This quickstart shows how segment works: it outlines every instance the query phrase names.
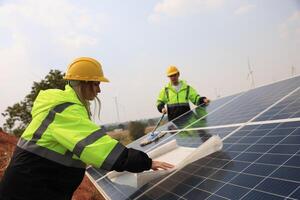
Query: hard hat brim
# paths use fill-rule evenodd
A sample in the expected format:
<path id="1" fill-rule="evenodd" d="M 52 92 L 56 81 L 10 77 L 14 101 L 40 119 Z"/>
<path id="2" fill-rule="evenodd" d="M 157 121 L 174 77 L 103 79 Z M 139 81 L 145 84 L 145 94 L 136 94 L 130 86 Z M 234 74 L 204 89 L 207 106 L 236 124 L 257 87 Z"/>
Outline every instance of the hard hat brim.
<path id="1" fill-rule="evenodd" d="M 88 78 L 90 79 L 88 79 L 84 77 L 71 77 L 67 75 L 62 78 L 66 80 L 71 80 L 86 81 L 92 81 L 107 82 L 111 82 L 105 77 L 96 77 L 93 79 Z"/>
<path id="2" fill-rule="evenodd" d="M 101 82 L 111 82 L 105 77 L 100 77 L 99 80 Z"/>
<path id="3" fill-rule="evenodd" d="M 168 73 L 167 76 L 169 77 L 178 73 L 180 72 L 171 72 L 173 73 Z"/>

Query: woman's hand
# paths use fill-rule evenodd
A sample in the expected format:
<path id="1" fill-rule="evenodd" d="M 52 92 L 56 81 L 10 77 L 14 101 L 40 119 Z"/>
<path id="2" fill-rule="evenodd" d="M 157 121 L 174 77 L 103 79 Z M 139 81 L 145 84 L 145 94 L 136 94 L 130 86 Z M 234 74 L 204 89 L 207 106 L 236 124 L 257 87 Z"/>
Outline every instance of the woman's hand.
<path id="1" fill-rule="evenodd" d="M 163 114 L 166 114 L 167 113 L 167 109 L 165 108 L 163 108 L 162 111 Z"/>
<path id="2" fill-rule="evenodd" d="M 157 161 L 152 161 L 152 164 L 151 169 L 156 171 L 156 170 L 160 169 L 167 170 L 172 168 L 176 166 L 173 165 L 165 162 Z"/>

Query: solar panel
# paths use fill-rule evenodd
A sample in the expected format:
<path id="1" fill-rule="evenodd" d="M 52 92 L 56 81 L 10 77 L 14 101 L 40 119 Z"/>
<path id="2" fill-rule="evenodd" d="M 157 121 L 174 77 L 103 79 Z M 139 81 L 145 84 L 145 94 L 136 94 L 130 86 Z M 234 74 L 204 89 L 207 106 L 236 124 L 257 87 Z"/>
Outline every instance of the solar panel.
<path id="1" fill-rule="evenodd" d="M 257 88 L 244 93 L 220 109 L 216 112 L 212 113 L 207 116 L 207 126 L 212 126 L 228 124 L 241 123 L 246 122 L 260 113 L 279 100 L 295 90 L 299 87 L 300 83 L 300 77 L 294 77 L 296 78 L 289 79 L 272 84 Z"/>
<path id="2" fill-rule="evenodd" d="M 300 199 L 300 175 L 299 171 L 300 165 L 300 76 L 289 79 L 242 93 L 213 101 L 206 109 L 198 107 L 174 120 L 159 127 L 159 131 L 169 131 L 166 135 L 157 142 L 143 147 L 139 145 L 143 137 L 127 146 L 149 152 L 175 139 L 179 146 L 188 148 L 201 146 L 211 135 L 219 135 L 223 140 L 223 150 L 210 155 L 194 162 L 181 169 L 171 173 L 162 175 L 159 179 L 150 180 L 145 184 L 134 187 L 121 183 L 117 183 L 107 176 L 107 172 L 91 167 L 87 169 L 87 174 L 104 196 L 108 199 L 149 199 L 153 200 L 162 199 L 281 199 Z M 177 132 L 171 132 L 174 128 Z"/>
<path id="3" fill-rule="evenodd" d="M 255 120 L 256 121 L 272 120 L 279 119 L 293 118 L 300 117 L 300 90 L 297 90 L 297 91 L 281 102 L 277 105 L 272 108 Z"/>
<path id="4" fill-rule="evenodd" d="M 158 181 L 157 179 L 151 181 L 145 185 L 141 185 L 140 187 L 134 187 L 127 184 L 120 184 L 115 182 L 108 177 L 103 177 L 96 179 L 94 179 L 98 187 L 100 187 L 103 192 L 111 199 L 133 199 L 138 196 L 138 194 L 142 193 L 148 189 L 152 187 L 155 182 Z M 184 147 L 197 147 L 207 140 L 210 136 L 215 135 L 225 135 L 231 132 L 235 128 L 226 128 L 222 129 L 206 130 L 182 132 L 174 135 L 173 139 L 176 139 L 178 145 Z M 93 168 L 89 169 L 89 174 L 92 170 L 96 170 L 92 173 L 94 178 L 97 170 Z M 168 174 L 160 177 L 160 179 L 164 177 L 168 176 Z"/>
<path id="5" fill-rule="evenodd" d="M 218 99 L 214 101 L 206 108 L 198 107 L 188 112 L 177 118 L 172 121 L 158 127 L 157 131 L 162 131 L 175 129 L 176 130 L 191 127 L 205 127 L 207 126 L 207 122 L 205 118 L 205 116 L 209 113 L 215 112 L 218 108 L 227 104 L 242 94 L 237 94 L 239 95 L 233 95 L 219 99 Z M 142 137 L 128 145 L 127 147 L 132 148 L 138 149 L 143 151 L 146 152 L 167 142 L 171 140 L 173 136 L 173 134 L 167 134 L 163 139 L 156 143 L 153 143 L 149 145 L 142 147 L 140 146 L 140 142 L 147 136 L 143 137 Z"/>
<path id="6" fill-rule="evenodd" d="M 299 199 L 300 179 L 300 122 L 287 123 L 278 123 L 270 125 L 246 126 L 224 141 L 224 149 L 220 152 L 215 153 L 193 163 L 166 179 L 162 184 L 152 183 L 152 188 L 141 196 L 141 199 L 166 199 L 172 195 L 172 199 L 286 199 Z"/>

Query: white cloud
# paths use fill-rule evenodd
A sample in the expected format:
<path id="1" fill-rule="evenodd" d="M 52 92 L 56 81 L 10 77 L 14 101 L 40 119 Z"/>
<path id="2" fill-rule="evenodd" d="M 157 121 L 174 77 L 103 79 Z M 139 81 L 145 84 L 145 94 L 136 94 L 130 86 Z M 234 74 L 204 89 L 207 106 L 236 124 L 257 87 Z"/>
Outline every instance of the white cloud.
<path id="1" fill-rule="evenodd" d="M 66 0 L 46 0 L 40 1 L 29 0 L 25 1 L 9 2 L 0 5 L 0 57 L 7 59 L 2 59 L 0 68 L 5 68 L 6 76 L 1 79 L 8 82 L 17 80 L 15 71 L 18 71 L 17 77 L 21 74 L 29 79 L 35 79 L 40 77 L 29 72 L 39 71 L 39 74 L 45 70 L 49 70 L 47 61 L 59 57 L 72 55 L 82 48 L 93 47 L 99 43 L 99 37 L 104 28 L 107 17 L 96 14 L 83 7 Z M 44 70 L 41 66 L 45 66 Z"/>
<path id="2" fill-rule="evenodd" d="M 297 41 L 295 42 L 300 42 L 300 11 L 297 11 L 293 13 L 286 21 L 279 25 L 279 31 L 280 37 L 284 39 L 289 39 Z"/>
<path id="3" fill-rule="evenodd" d="M 98 41 L 99 35 L 104 28 L 100 27 L 105 25 L 105 20 L 107 20 L 105 16 L 94 13 L 96 12 L 91 12 L 83 7 L 75 4 L 66 0 L 48 0 L 40 1 L 28 0 L 26 1 L 21 1 L 17 3 L 9 3 L 5 4 L 0 7 L 0 19 L 1 23 L 0 28 L 5 28 L 11 30 L 13 34 L 20 34 L 29 40 L 36 39 L 37 34 L 41 33 L 38 35 L 40 39 L 49 41 L 58 46 L 66 49 L 79 48 L 83 46 L 96 45 Z"/>
<path id="4" fill-rule="evenodd" d="M 97 38 L 86 35 L 79 35 L 74 32 L 73 33 L 69 33 L 64 35 L 64 37 L 59 38 L 59 41 L 66 45 L 67 46 L 71 47 L 75 47 L 77 49 L 84 45 L 87 46 L 92 46 L 97 44 L 98 43 L 98 39 Z"/>
<path id="5" fill-rule="evenodd" d="M 250 11 L 254 10 L 256 6 L 255 5 L 247 4 L 248 5 L 244 5 L 240 7 L 234 11 L 234 14 L 239 15 L 245 14 L 250 12 Z"/>
<path id="6" fill-rule="evenodd" d="M 219 7 L 223 5 L 224 0 L 172 0 L 162 0 L 164 1 L 158 3 L 154 8 L 154 9 L 153 13 L 147 18 L 151 22 L 159 22 L 162 16 L 173 17 L 184 16 L 192 14 L 197 14 L 199 13 L 208 11 Z"/>
<path id="7" fill-rule="evenodd" d="M 7 1 L 0 3 L 0 54 L 1 62 L 0 69 L 2 74 L 1 79 L 0 91 L 2 96 L 0 106 L 0 114 L 8 106 L 22 100 L 29 91 L 33 81 L 39 81 L 49 72 L 49 68 L 53 67 L 52 64 L 62 62 L 61 58 L 67 58 L 82 53 L 84 48 L 93 48 L 99 44 L 99 39 L 107 23 L 108 18 L 104 15 L 101 15 L 96 12 L 81 5 L 77 5 L 76 2 L 65 0 L 44 0 L 42 1 L 30 0 L 22 1 Z M 2 116 L 0 116 L 0 127 L 3 122 Z M 60 70 L 64 70 L 66 66 L 62 66 Z"/>

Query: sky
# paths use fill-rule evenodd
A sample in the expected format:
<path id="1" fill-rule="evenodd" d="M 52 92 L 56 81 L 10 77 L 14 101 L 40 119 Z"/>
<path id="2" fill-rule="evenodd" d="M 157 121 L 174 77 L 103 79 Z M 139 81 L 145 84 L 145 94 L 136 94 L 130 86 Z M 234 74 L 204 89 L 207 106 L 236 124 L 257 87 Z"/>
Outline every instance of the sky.
<path id="1" fill-rule="evenodd" d="M 181 74 L 180 78 L 184 80 L 198 91 L 201 96 L 205 96 L 213 100 L 218 96 L 222 97 L 251 89 L 251 79 L 247 78 L 248 72 L 248 60 L 253 71 L 255 87 L 292 77 L 292 66 L 296 74 L 300 74 L 300 0 L 159 0 L 150 0 L 146 1 L 136 0 L 92 0 L 88 1 L 76 0 L 0 0 L 0 67 L 1 71 L 0 98 L 0 113 L 4 112 L 7 107 L 21 101 L 29 92 L 34 81 L 39 81 L 45 77 L 51 69 L 57 69 L 65 72 L 69 63 L 74 59 L 81 56 L 93 57 L 101 62 L 105 76 L 110 79 L 110 83 L 101 84 L 101 93 L 97 96 L 102 100 L 101 117 L 97 122 L 101 124 L 124 121 L 152 118 L 160 115 L 156 108 L 156 100 L 159 92 L 168 81 L 166 70 L 169 65 L 174 65 L 178 67 Z M 1 114 L 0 119 L 0 127 L 5 122 Z M 119 118 L 116 109 L 116 101 L 119 109 Z"/>

